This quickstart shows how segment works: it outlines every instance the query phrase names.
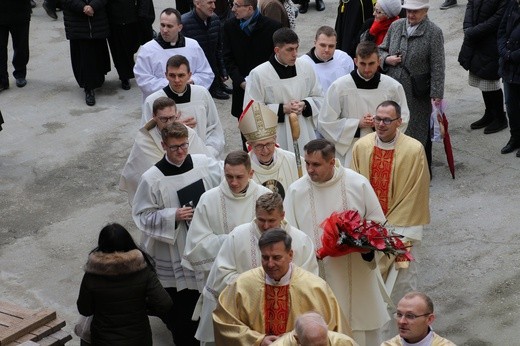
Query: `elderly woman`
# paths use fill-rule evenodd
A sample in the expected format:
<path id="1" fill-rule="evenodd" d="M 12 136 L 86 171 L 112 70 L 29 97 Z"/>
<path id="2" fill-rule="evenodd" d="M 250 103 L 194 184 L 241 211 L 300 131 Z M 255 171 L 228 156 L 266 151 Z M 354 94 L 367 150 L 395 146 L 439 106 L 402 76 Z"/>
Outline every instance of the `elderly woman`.
<path id="1" fill-rule="evenodd" d="M 501 153 L 506 154 L 512 152 L 520 147 L 520 20 L 520 6 L 518 0 L 511 0 L 508 5 L 500 24 L 498 32 L 499 68 L 499 74 L 504 84 L 504 90 L 506 97 L 506 105 L 511 137 L 507 144 L 502 148 Z M 520 149 L 515 155 L 520 158 Z"/>
<path id="2" fill-rule="evenodd" d="M 481 89 L 485 107 L 485 112 L 482 118 L 470 124 L 470 129 L 478 129 L 485 128 L 483 133 L 488 134 L 497 132 L 507 128 L 507 122 L 504 110 L 504 102 L 498 70 L 498 61 L 497 34 L 499 25 L 507 5 L 508 0 L 468 0 L 463 26 L 464 30 L 464 39 L 458 59 L 462 67 L 469 71 L 469 85 Z"/>
<path id="3" fill-rule="evenodd" d="M 428 19 L 429 0 L 405 0 L 402 8 L 406 9 L 406 18 L 400 19 L 392 23 L 383 42 L 379 47 L 381 55 L 381 64 L 383 71 L 400 82 L 405 90 L 408 106 L 410 110 L 410 119 L 406 134 L 420 141 L 425 148 L 429 166 L 431 172 L 431 158 L 430 117 L 432 110 L 432 101 L 439 106 L 444 94 L 445 64 L 443 34 L 441 29 Z"/>
<path id="4" fill-rule="evenodd" d="M 401 0 L 380 0 L 374 5 L 374 9 L 373 13 L 374 17 L 367 20 L 363 25 L 360 41 L 372 41 L 379 45 L 382 43 L 390 26 L 394 21 L 398 20 L 401 9 Z"/>

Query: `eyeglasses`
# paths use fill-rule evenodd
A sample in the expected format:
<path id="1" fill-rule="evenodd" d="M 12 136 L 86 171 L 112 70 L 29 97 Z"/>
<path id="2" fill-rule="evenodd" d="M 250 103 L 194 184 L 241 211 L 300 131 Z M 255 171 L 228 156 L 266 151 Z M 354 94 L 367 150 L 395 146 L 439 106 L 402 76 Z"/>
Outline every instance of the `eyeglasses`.
<path id="1" fill-rule="evenodd" d="M 174 121 L 178 120 L 179 118 L 179 116 L 175 115 L 174 116 L 166 117 L 157 117 L 158 120 L 163 123 L 167 123 L 173 120 Z"/>
<path id="2" fill-rule="evenodd" d="M 182 144 L 178 145 L 174 145 L 167 147 L 172 151 L 178 151 L 180 149 L 185 150 L 189 147 L 189 143 L 184 143 Z"/>
<path id="3" fill-rule="evenodd" d="M 253 146 L 253 148 L 257 151 L 261 151 L 265 148 L 269 150 L 271 150 L 275 147 L 275 143 L 273 142 L 269 142 L 271 143 L 263 144 L 258 144 Z"/>
<path id="4" fill-rule="evenodd" d="M 251 5 L 243 4 L 245 5 L 241 5 L 237 3 L 233 3 L 232 6 L 232 8 L 238 8 L 250 6 Z"/>
<path id="5" fill-rule="evenodd" d="M 393 315 L 396 320 L 399 320 L 403 318 L 403 316 L 406 320 L 411 321 L 412 321 L 419 317 L 422 317 L 431 315 L 433 313 L 428 313 L 420 315 L 416 315 L 412 313 L 407 313 L 403 314 L 400 312 L 395 312 Z"/>
<path id="6" fill-rule="evenodd" d="M 381 14 L 384 15 L 385 15 L 385 12 L 379 9 L 375 8 L 374 9 L 374 13 L 381 15 Z"/>
<path id="7" fill-rule="evenodd" d="M 381 118 L 376 116 L 376 117 L 373 118 L 374 123 L 379 124 L 382 122 L 385 125 L 389 125 L 394 121 L 400 119 L 400 117 L 394 118 L 396 119 L 386 118 Z"/>

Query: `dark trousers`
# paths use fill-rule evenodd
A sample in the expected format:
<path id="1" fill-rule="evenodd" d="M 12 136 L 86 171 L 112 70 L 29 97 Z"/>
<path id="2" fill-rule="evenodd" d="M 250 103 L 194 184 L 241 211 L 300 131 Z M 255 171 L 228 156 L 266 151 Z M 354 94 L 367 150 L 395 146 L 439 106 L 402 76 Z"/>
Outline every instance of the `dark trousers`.
<path id="1" fill-rule="evenodd" d="M 134 55 L 139 48 L 140 44 L 140 33 L 139 35 L 140 26 L 138 22 L 121 25 L 113 25 L 110 27 L 111 31 L 108 41 L 110 50 L 114 64 L 118 73 L 120 80 L 126 80 L 134 78 L 133 67 L 134 69 Z"/>
<path id="2" fill-rule="evenodd" d="M 29 60 L 29 31 L 30 21 L 19 23 L 9 25 L 0 25 L 0 84 L 7 86 L 8 84 L 8 72 L 7 65 L 8 55 L 7 48 L 9 36 L 11 33 L 13 52 L 14 50 L 12 63 L 14 68 L 13 76 L 16 78 L 25 78 L 27 70 L 26 67 Z"/>
<path id="3" fill-rule="evenodd" d="M 172 308 L 166 316 L 160 317 L 172 333 L 175 345 L 190 346 L 199 346 L 200 342 L 194 338 L 198 325 L 198 321 L 192 321 L 192 316 L 196 305 L 200 295 L 197 290 L 186 289 L 179 291 L 172 287 L 165 288 L 173 302 Z"/>
<path id="4" fill-rule="evenodd" d="M 504 82 L 504 91 L 506 98 L 506 106 L 509 123 L 511 138 L 516 141 L 520 141 L 520 84 L 515 84 Z"/>

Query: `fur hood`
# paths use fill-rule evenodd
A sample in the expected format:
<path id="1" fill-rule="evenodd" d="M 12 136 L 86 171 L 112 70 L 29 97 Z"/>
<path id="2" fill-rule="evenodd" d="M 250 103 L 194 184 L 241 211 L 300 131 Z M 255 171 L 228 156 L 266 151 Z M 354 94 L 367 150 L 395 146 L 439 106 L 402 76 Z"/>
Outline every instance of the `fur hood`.
<path id="1" fill-rule="evenodd" d="M 99 275 L 112 276 L 128 274 L 139 271 L 145 268 L 147 264 L 140 250 L 135 249 L 127 252 L 104 253 L 99 251 L 91 253 L 85 266 L 85 272 Z"/>

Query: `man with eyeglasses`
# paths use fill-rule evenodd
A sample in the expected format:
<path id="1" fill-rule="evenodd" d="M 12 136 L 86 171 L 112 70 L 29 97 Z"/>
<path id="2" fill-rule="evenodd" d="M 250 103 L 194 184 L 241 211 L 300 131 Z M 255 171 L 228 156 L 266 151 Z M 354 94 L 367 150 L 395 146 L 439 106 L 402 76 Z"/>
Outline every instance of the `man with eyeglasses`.
<path id="1" fill-rule="evenodd" d="M 165 152 L 162 146 L 161 131 L 170 124 L 178 121 L 177 111 L 175 101 L 167 97 L 160 97 L 153 101 L 152 111 L 153 117 L 138 131 L 133 145 L 120 177 L 119 186 L 119 190 L 127 192 L 129 205 L 132 205 L 139 180 L 144 172 L 151 167 L 164 156 Z M 188 130 L 189 154 L 202 154 L 213 157 L 204 142 L 193 129 L 187 127 Z"/>
<path id="2" fill-rule="evenodd" d="M 384 101 L 376 108 L 376 115 L 373 119 L 376 132 L 362 137 L 354 146 L 351 168 L 369 179 L 387 219 L 387 227 L 404 237 L 401 240 L 411 246 L 410 250 L 416 261 L 405 262 L 384 256 L 378 262 L 385 281 L 387 291 L 394 303 L 407 292 L 417 289 L 418 269 L 419 259 L 417 253 L 420 249 L 424 225 L 430 222 L 429 197 L 430 176 L 424 148 L 420 142 L 400 131 L 399 127 L 402 121 L 400 107 L 395 101 Z M 385 339 L 397 333 L 395 323 L 388 323 L 383 329 L 383 335 Z"/>
<path id="3" fill-rule="evenodd" d="M 208 61 L 202 49 L 196 40 L 185 37 L 181 32 L 183 26 L 181 20 L 181 14 L 177 9 L 171 8 L 165 8 L 160 15 L 160 32 L 155 39 L 153 39 L 142 46 L 138 51 L 134 71 L 135 79 L 137 84 L 141 90 L 143 95 L 143 101 L 152 93 L 165 87 L 169 83 L 164 74 L 164 67 L 168 58 L 176 54 L 184 55 L 190 62 L 193 73 L 190 79 L 189 83 L 204 86 L 207 90 L 213 82 L 214 76 Z"/>
<path id="4" fill-rule="evenodd" d="M 318 131 L 325 138 L 334 143 L 336 148 L 336 156 L 345 167 L 349 167 L 352 155 L 352 147 L 357 140 L 365 135 L 374 131 L 373 114 L 378 104 L 386 100 L 393 100 L 402 106 L 401 132 L 405 131 L 409 118 L 409 112 L 405 93 L 401 84 L 394 79 L 379 72 L 379 51 L 374 42 L 364 41 L 357 46 L 354 62 L 357 68 L 348 74 L 335 80 L 325 94 L 325 99 L 318 118 Z"/>
<path id="5" fill-rule="evenodd" d="M 269 59 L 274 49 L 272 38 L 274 32 L 281 27 L 282 24 L 262 15 L 259 10 L 256 0 L 234 0 L 231 10 L 235 17 L 226 21 L 223 26 L 223 50 L 224 62 L 228 73 L 232 81 L 233 91 L 232 96 L 231 115 L 238 119 L 242 113 L 244 100 L 244 93 L 246 85 L 246 78 L 249 74 L 251 70 Z M 245 140 L 242 136 L 244 150 L 246 150 L 245 144 Z"/>
<path id="6" fill-rule="evenodd" d="M 316 138 L 315 125 L 320 108 L 323 102 L 323 92 L 319 81 L 311 64 L 298 57 L 299 37 L 294 31 L 288 28 L 280 28 L 273 35 L 274 53 L 269 60 L 253 69 L 248 77 L 245 93 L 245 104 L 252 100 L 266 104 L 278 117 L 277 141 L 282 149 L 293 151 L 294 149 L 289 118 L 290 114 L 296 114 L 300 131 L 298 142 L 300 148 L 304 146 L 308 141 Z"/>
<path id="7" fill-rule="evenodd" d="M 198 323 L 191 320 L 199 295 L 196 273 L 181 266 L 181 260 L 184 250 L 189 226 L 201 195 L 219 184 L 222 176 L 222 166 L 221 162 L 207 156 L 198 154 L 188 154 L 189 141 L 187 126 L 174 121 L 161 130 L 162 146 L 166 153 L 163 158 L 142 175 L 133 201 L 132 214 L 135 223 L 142 233 L 141 242 L 142 246 L 154 259 L 159 280 L 174 302 L 171 311 L 165 316 L 161 316 L 173 335 L 173 340 L 176 345 L 200 345 L 194 337 Z"/>
<path id="8" fill-rule="evenodd" d="M 192 74 L 189 61 L 184 55 L 174 55 L 167 60 L 165 74 L 169 84 L 147 97 L 143 105 L 143 111 L 141 123 L 144 126 L 152 117 L 152 106 L 155 100 L 160 97 L 167 97 L 175 101 L 179 117 L 178 120 L 189 127 L 193 128 L 206 145 L 207 149 L 213 157 L 218 158 L 223 153 L 225 142 L 224 134 L 217 108 L 208 90 L 200 85 L 193 85 L 188 82 L 191 80 Z"/>
<path id="9" fill-rule="evenodd" d="M 409 345 L 434 346 L 455 346 L 454 343 L 438 335 L 431 328 L 431 324 L 435 321 L 434 307 L 433 303 L 429 296 L 421 292 L 409 292 L 400 300 L 397 306 L 397 310 L 394 314 L 395 322 L 397 324 L 399 331 L 398 335 L 382 343 L 381 346 L 404 346 Z"/>
<path id="10" fill-rule="evenodd" d="M 198 206 L 195 210 L 186 241 L 182 264 L 186 268 L 198 272 L 203 278 L 200 282 L 199 290 L 201 293 L 212 265 L 222 244 L 229 234 L 236 226 L 251 221 L 255 215 L 255 201 L 262 195 L 271 191 L 265 187 L 256 183 L 252 178 L 253 173 L 249 156 L 243 150 L 229 152 L 224 161 L 224 177 L 218 186 L 206 192 L 201 196 Z"/>
<path id="11" fill-rule="evenodd" d="M 253 180 L 260 184 L 267 187 L 274 192 L 279 193 L 283 200 L 286 191 L 290 184 L 299 178 L 297 165 L 294 153 L 278 148 L 276 142 L 276 134 L 278 122 L 278 118 L 276 114 L 266 106 L 257 102 L 251 101 L 244 111 L 239 120 L 239 128 L 244 137 L 246 138 L 253 171 Z"/>

